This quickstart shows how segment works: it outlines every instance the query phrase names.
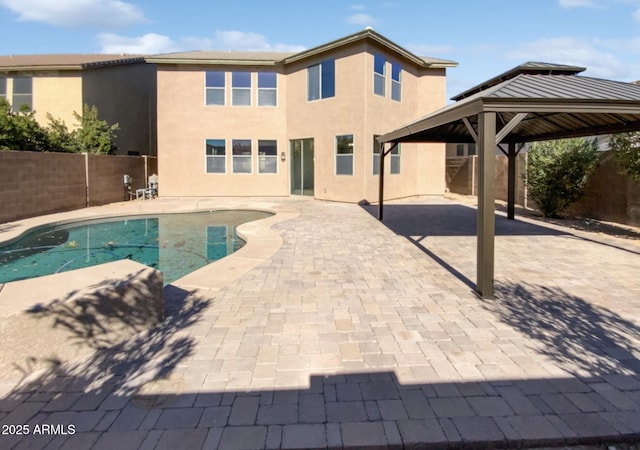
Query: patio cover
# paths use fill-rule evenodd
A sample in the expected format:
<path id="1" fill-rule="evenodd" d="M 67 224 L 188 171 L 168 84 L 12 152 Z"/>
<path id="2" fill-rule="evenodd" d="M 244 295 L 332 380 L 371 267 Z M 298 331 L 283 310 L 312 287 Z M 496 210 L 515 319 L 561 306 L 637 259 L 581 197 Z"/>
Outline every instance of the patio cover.
<path id="1" fill-rule="evenodd" d="M 492 297 L 494 292 L 494 239 L 495 231 L 494 192 L 495 150 L 497 145 L 507 144 L 509 161 L 509 218 L 513 218 L 516 144 L 521 143 L 562 138 L 597 135 L 640 130 L 640 85 L 576 75 L 586 69 L 579 67 L 544 63 L 528 62 L 493 78 L 453 98 L 456 102 L 378 138 L 382 148 L 380 162 L 379 219 L 383 220 L 384 158 L 399 142 L 426 142 L 477 143 L 479 165 L 477 239 L 477 292 L 483 297 Z M 385 150 L 385 144 L 392 145 Z"/>

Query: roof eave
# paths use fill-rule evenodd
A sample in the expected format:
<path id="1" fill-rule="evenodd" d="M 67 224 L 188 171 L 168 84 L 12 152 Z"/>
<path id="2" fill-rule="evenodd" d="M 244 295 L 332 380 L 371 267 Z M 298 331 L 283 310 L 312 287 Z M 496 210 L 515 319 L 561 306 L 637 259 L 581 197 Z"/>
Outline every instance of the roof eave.
<path id="1" fill-rule="evenodd" d="M 152 64 L 169 64 L 192 65 L 230 65 L 253 66 L 274 66 L 282 64 L 278 61 L 272 60 L 258 60 L 236 59 L 195 59 L 191 58 L 187 59 L 183 58 L 162 58 L 146 57 L 145 62 Z"/>
<path id="2" fill-rule="evenodd" d="M 350 44 L 361 41 L 365 39 L 371 39 L 380 44 L 401 55 L 418 66 L 425 68 L 445 68 L 458 66 L 457 62 L 444 60 L 436 62 L 430 63 L 408 51 L 371 29 L 367 29 L 328 43 L 299 53 L 283 59 L 281 62 L 285 64 L 289 64 L 317 56 L 317 55 L 332 51 Z"/>

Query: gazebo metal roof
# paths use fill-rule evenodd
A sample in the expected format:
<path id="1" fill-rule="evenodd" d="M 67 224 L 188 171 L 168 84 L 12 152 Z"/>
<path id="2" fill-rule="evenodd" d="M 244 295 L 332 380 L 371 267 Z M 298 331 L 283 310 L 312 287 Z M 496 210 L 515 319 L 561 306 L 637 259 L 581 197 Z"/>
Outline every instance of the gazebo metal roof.
<path id="1" fill-rule="evenodd" d="M 514 68 L 454 97 L 458 101 L 378 138 L 383 148 L 382 155 L 389 154 L 384 148 L 385 143 L 395 144 L 402 142 L 426 142 L 477 143 L 479 160 L 478 237 L 478 292 L 485 297 L 493 296 L 494 236 L 494 185 L 495 149 L 498 144 L 509 144 L 509 185 L 510 211 L 513 211 L 513 196 L 515 169 L 516 144 L 527 142 L 640 130 L 640 85 L 576 75 L 584 68 L 572 66 L 530 62 Z M 379 205 L 379 219 L 383 218 L 384 157 L 381 159 Z"/>

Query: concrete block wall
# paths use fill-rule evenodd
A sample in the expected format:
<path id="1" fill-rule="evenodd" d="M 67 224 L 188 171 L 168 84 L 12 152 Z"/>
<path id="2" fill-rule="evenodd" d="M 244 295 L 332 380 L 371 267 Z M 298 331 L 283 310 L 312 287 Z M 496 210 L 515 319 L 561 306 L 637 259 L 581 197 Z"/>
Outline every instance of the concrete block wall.
<path id="1" fill-rule="evenodd" d="M 640 226 L 640 183 L 636 183 L 627 176 L 620 173 L 611 152 L 602 152 L 596 170 L 593 174 L 582 198 L 570 206 L 566 213 L 570 216 L 585 217 L 631 225 Z M 476 156 L 447 158 L 447 187 L 450 192 L 466 195 L 477 195 L 477 182 L 478 178 Z M 527 158 L 527 152 L 518 156 L 516 167 L 516 204 L 535 209 L 535 203 L 527 197 L 526 187 L 524 182 L 523 175 L 526 170 Z M 507 169 L 508 165 L 507 156 L 496 156 L 495 196 L 497 200 L 507 201 Z"/>
<path id="2" fill-rule="evenodd" d="M 0 151 L 0 223 L 46 214 L 71 210 L 125 200 L 124 192 L 123 175 L 128 174 L 134 178 L 133 190 L 146 186 L 146 176 L 158 171 L 156 157 L 116 156 L 16 151 Z"/>

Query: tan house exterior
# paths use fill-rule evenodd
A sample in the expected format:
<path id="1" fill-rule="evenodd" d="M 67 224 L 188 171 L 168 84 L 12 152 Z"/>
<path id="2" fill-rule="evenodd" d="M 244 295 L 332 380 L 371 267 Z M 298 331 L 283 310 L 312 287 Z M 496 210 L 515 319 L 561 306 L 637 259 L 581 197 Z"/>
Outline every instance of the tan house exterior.
<path id="1" fill-rule="evenodd" d="M 149 56 L 146 61 L 157 65 L 157 115 L 159 176 L 162 196 L 266 196 L 311 195 L 318 199 L 352 202 L 377 200 L 378 184 L 378 148 L 373 138 L 445 105 L 446 68 L 457 66 L 453 61 L 418 57 L 370 29 L 299 53 L 231 52 L 190 52 Z M 445 188 L 445 144 L 403 144 L 399 152 L 387 156 L 386 197 L 391 198 L 444 193 Z"/>
<path id="2" fill-rule="evenodd" d="M 156 145 L 155 136 L 155 67 L 145 63 L 144 57 L 133 55 L 114 55 L 50 54 L 46 55 L 20 55 L 0 56 L 0 97 L 5 97 L 16 111 L 24 102 L 34 111 L 36 120 L 45 127 L 48 123 L 47 114 L 64 121 L 71 130 L 78 125 L 73 112 L 81 114 L 84 104 L 97 107 L 100 118 L 111 124 L 118 123 L 120 128 L 116 142 L 119 154 L 155 154 Z"/>

